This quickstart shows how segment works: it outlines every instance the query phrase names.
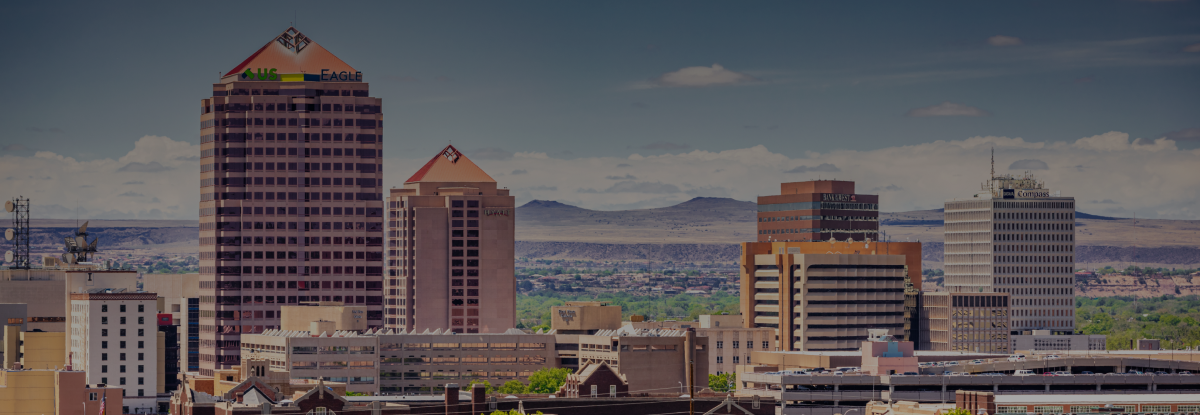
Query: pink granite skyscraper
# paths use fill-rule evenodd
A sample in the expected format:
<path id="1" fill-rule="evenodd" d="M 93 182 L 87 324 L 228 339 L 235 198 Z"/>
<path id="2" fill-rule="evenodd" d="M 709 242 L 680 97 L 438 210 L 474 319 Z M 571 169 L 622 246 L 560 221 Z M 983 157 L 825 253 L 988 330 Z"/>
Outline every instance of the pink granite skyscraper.
<path id="1" fill-rule="evenodd" d="M 383 325 L 383 206 L 381 186 L 382 128 L 381 99 L 369 97 L 367 84 L 359 72 L 293 28 L 289 28 L 213 83 L 212 97 L 201 100 L 200 307 L 200 371 L 203 376 L 240 363 L 240 335 L 278 327 L 280 306 L 325 303 L 368 306 L 367 319 L 369 326 Z"/>

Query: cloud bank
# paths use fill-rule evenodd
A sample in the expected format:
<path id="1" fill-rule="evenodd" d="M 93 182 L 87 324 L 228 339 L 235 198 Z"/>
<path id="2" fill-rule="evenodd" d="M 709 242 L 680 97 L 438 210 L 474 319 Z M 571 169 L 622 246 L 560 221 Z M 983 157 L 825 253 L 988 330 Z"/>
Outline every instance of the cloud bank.
<path id="1" fill-rule="evenodd" d="M 778 193 L 779 183 L 823 178 L 856 181 L 861 192 L 881 193 L 881 209 L 891 211 L 940 208 L 946 199 L 972 197 L 988 174 L 990 151 L 995 147 L 997 168 L 1031 170 L 1052 189 L 1077 198 L 1081 211 L 1110 216 L 1189 219 L 1200 219 L 1200 175 L 1195 174 L 1200 157 L 1200 150 L 1180 150 L 1170 138 L 1134 139 L 1124 132 L 1110 132 L 1082 138 L 1040 142 L 1015 138 L 988 136 L 867 150 L 845 150 L 789 156 L 758 146 L 720 151 L 695 150 L 663 154 L 602 157 L 556 158 L 540 152 L 513 152 L 511 158 L 476 160 L 487 172 L 527 172 L 497 177 L 500 186 L 509 188 L 520 204 L 533 199 L 554 200 L 590 209 L 606 210 L 670 206 L 698 196 L 753 200 L 758 196 Z M 199 199 L 199 146 L 163 137 L 147 136 L 139 139 L 128 153 L 120 158 L 83 161 L 42 150 L 30 156 L 0 155 L 0 175 L 10 196 L 23 195 L 32 198 L 34 218 L 74 218 L 77 205 L 82 219 L 196 219 Z M 385 162 L 385 188 L 400 184 L 428 159 L 387 158 Z"/>
<path id="2" fill-rule="evenodd" d="M 988 43 L 993 46 L 1018 46 L 1023 44 L 1022 40 L 1016 37 L 1006 36 L 1001 35 L 997 35 L 988 38 Z"/>

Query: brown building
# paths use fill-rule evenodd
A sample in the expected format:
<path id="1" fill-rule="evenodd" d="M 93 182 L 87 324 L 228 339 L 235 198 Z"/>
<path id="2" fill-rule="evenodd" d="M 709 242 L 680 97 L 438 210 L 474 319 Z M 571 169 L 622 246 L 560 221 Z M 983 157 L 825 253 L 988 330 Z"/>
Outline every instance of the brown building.
<path id="1" fill-rule="evenodd" d="M 199 338 L 200 374 L 211 376 L 215 370 L 239 365 L 240 335 L 278 328 L 280 305 L 328 301 L 367 306 L 368 326 L 383 325 L 383 206 L 381 186 L 382 119 L 380 99 L 369 97 L 369 87 L 359 72 L 294 28 L 288 28 L 212 84 L 212 97 L 200 100 L 201 157 Z"/>
<path id="2" fill-rule="evenodd" d="M 834 239 L 863 241 L 869 239 L 878 240 L 879 223 L 878 218 L 879 204 L 878 195 L 855 194 L 855 183 L 848 181 L 820 180 L 816 181 L 781 183 L 781 195 L 758 196 L 758 241 L 813 241 Z"/>
<path id="3" fill-rule="evenodd" d="M 497 188 L 496 181 L 452 146 L 448 146 L 405 182 L 403 189 L 391 189 L 387 202 L 389 207 L 388 248 L 387 327 L 409 331 L 442 329 L 460 333 L 497 333 L 515 327 L 514 227 L 515 201 L 507 189 Z"/>
<path id="4" fill-rule="evenodd" d="M 958 351 L 988 353 L 1010 353 L 1010 305 L 1008 294 L 995 292 L 969 293 L 932 292 L 923 294 L 923 307 L 921 311 L 922 326 L 927 327 L 929 335 L 920 349 L 940 351 Z"/>
<path id="5" fill-rule="evenodd" d="M 780 350 L 858 350 L 859 342 L 868 339 L 867 328 L 888 328 L 890 334 L 909 341 L 920 337 L 918 309 L 914 300 L 921 289 L 921 243 L 897 242 L 830 242 L 797 242 L 743 243 L 741 264 L 742 310 L 746 327 L 768 327 L 776 329 Z"/>
<path id="6" fill-rule="evenodd" d="M 93 384 L 86 384 L 86 374 L 82 371 L 73 370 L 69 366 L 61 370 L 35 370 L 6 368 L 0 369 L 0 413 L 7 415 L 79 415 L 98 414 L 102 400 L 108 413 L 131 413 L 123 398 L 123 389 L 115 385 Z"/>

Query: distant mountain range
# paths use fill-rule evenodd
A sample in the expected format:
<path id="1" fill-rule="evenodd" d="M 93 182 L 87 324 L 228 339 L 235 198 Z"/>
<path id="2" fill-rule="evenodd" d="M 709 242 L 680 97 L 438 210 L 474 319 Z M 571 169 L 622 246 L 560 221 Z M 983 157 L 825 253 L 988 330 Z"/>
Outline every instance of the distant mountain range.
<path id="1" fill-rule="evenodd" d="M 731 263 L 737 259 L 738 243 L 756 240 L 756 203 L 726 198 L 696 198 L 676 205 L 659 208 L 616 211 L 590 210 L 553 201 L 533 200 L 516 209 L 516 250 L 519 257 L 554 259 L 576 259 L 602 261 L 640 260 L 671 261 L 686 263 Z M 1076 225 L 1079 262 L 1086 264 L 1123 266 L 1131 263 L 1184 268 L 1200 266 L 1200 221 L 1115 218 L 1078 212 Z M 177 252 L 181 246 L 195 245 L 198 237 L 197 221 L 114 220 L 91 220 L 89 229 L 93 237 L 101 237 L 100 247 L 148 248 L 170 244 Z M 892 241 L 922 241 L 927 266 L 941 268 L 943 210 L 931 210 L 881 213 L 881 228 Z M 58 245 L 75 230 L 76 220 L 34 219 L 33 244 Z M 0 220 L 0 226 L 7 228 L 9 220 Z"/>

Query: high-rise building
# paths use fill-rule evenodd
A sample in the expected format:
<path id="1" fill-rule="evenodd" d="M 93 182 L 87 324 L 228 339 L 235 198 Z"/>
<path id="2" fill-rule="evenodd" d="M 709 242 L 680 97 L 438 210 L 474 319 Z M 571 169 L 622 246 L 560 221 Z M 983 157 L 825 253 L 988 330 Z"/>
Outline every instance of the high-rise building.
<path id="1" fill-rule="evenodd" d="M 70 346 L 72 364 L 85 370 L 88 384 L 105 384 L 118 386 L 124 389 L 125 405 L 136 410 L 128 413 L 151 413 L 157 411 L 158 367 L 157 294 L 97 288 L 84 293 L 70 294 L 71 321 L 69 330 L 77 333 Z"/>
<path id="2" fill-rule="evenodd" d="M 1074 198 L 1060 196 L 1031 176 L 996 175 L 993 170 L 992 177 L 972 199 L 945 201 L 944 250 L 945 287 L 952 293 L 999 292 L 1010 294 L 1011 318 L 1011 335 L 1034 330 L 1049 330 L 1054 334 L 1072 334 L 1074 330 L 1074 233 L 1075 207 Z"/>
<path id="3" fill-rule="evenodd" d="M 515 327 L 514 227 L 515 201 L 507 189 L 497 187 L 496 181 L 452 146 L 447 146 L 405 182 L 404 187 L 391 189 L 387 202 L 389 212 L 388 235 L 387 327 L 408 330 L 447 330 L 458 333 L 497 333 Z"/>
<path id="4" fill-rule="evenodd" d="M 921 334 L 916 308 L 910 309 L 906 297 L 919 293 L 921 286 L 921 244 L 914 242 L 824 242 L 751 242 L 742 244 L 741 273 L 741 310 L 746 327 L 767 327 L 776 329 L 779 348 L 785 351 L 813 351 L 858 350 L 860 343 L 868 338 L 868 328 L 887 329 L 890 335 L 918 340 Z"/>
<path id="5" fill-rule="evenodd" d="M 855 183 L 848 181 L 820 180 L 816 181 L 781 183 L 781 195 L 758 196 L 758 242 L 783 241 L 813 241 L 834 239 L 864 241 L 868 239 L 878 240 L 879 225 L 878 218 L 878 195 L 855 194 Z"/>
<path id="6" fill-rule="evenodd" d="M 381 184 L 382 128 L 381 99 L 370 97 L 361 73 L 292 27 L 287 29 L 212 84 L 212 97 L 201 100 L 200 305 L 200 374 L 205 375 L 239 364 L 239 335 L 278 327 L 280 305 L 329 302 L 368 306 L 367 320 L 371 326 L 382 326 L 383 208 Z"/>

